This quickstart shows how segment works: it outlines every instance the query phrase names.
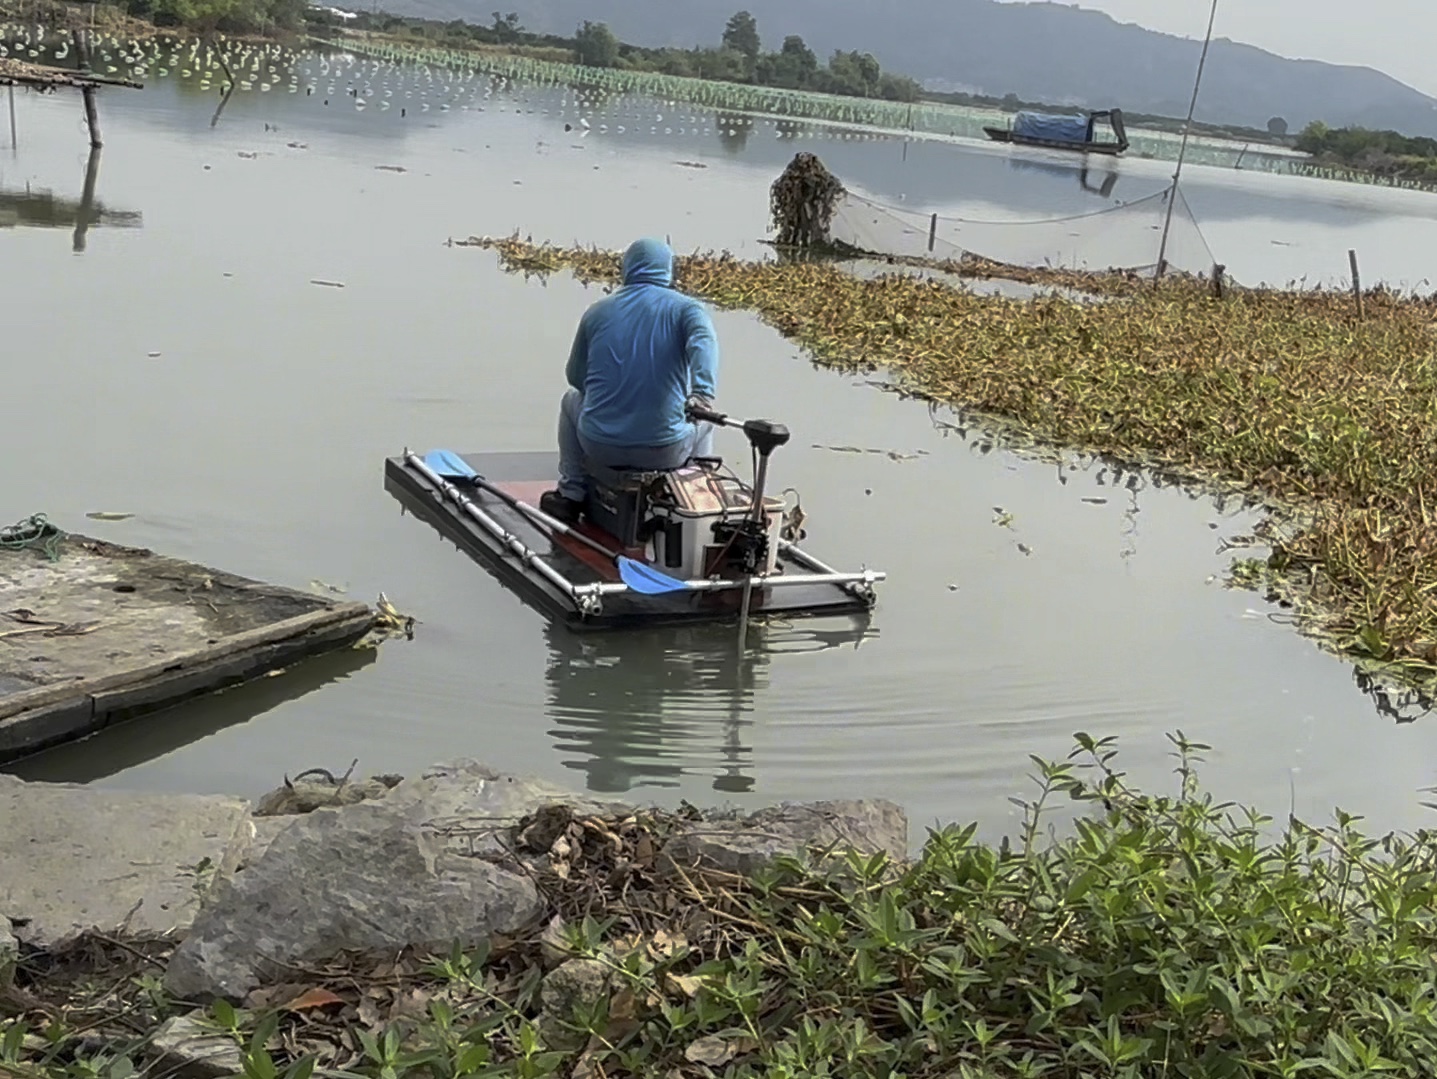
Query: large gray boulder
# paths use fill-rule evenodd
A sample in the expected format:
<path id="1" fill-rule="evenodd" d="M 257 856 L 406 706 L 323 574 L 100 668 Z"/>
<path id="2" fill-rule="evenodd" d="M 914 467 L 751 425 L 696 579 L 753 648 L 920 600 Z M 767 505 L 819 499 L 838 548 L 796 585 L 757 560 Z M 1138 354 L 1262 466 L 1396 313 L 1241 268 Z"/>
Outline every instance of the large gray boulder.
<path id="1" fill-rule="evenodd" d="M 885 800 L 839 800 L 800 804 L 786 803 L 745 816 L 697 821 L 683 827 L 664 845 L 665 860 L 684 869 L 710 869 L 749 876 L 784 856 L 805 853 L 833 853 L 840 857 L 849 850 L 868 855 L 884 852 L 897 864 L 908 857 L 908 821 L 902 807 Z"/>
<path id="2" fill-rule="evenodd" d="M 554 802 L 566 802 L 588 811 L 612 810 L 536 780 L 506 776 L 473 761 L 437 767 L 398 785 L 381 800 L 318 810 L 293 819 L 216 889 L 167 968 L 166 983 L 171 992 L 193 1000 L 219 996 L 238 1000 L 254 988 L 287 975 L 287 965 L 311 963 L 348 951 L 388 951 L 409 946 L 446 952 L 456 943 L 470 947 L 496 933 L 513 934 L 539 921 L 544 907 L 531 878 L 515 860 L 506 836 L 521 819 Z"/>
<path id="3" fill-rule="evenodd" d="M 547 806 L 566 805 L 576 814 L 628 814 L 633 807 L 613 801 L 597 801 L 534 777 L 508 775 L 470 759 L 436 766 L 398 784 L 385 799 L 384 804 L 449 834 L 457 847 L 486 856 L 502 856 L 510 853 L 506 837 L 513 825 Z"/>
<path id="4" fill-rule="evenodd" d="M 348 950 L 371 952 L 414 946 L 446 951 L 456 942 L 469 947 L 496 932 L 513 933 L 542 913 L 539 897 L 530 879 L 487 861 L 446 850 L 446 838 L 378 803 L 315 812 L 293 823 L 278 835 L 258 861 L 239 872 L 196 920 L 189 935 L 172 957 L 165 977 L 169 991 L 186 998 L 228 997 L 236 1000 L 268 980 L 283 976 L 289 965 L 322 960 Z"/>

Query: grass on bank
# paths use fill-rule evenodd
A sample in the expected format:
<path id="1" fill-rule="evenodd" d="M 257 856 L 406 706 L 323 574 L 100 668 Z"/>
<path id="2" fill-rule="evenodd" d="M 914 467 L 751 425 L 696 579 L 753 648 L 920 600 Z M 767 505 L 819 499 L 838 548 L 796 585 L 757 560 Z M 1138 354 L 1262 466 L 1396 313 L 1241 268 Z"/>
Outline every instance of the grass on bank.
<path id="1" fill-rule="evenodd" d="M 1174 736 L 1176 794 L 1144 795 L 1118 771 L 1114 743 L 1080 734 L 1066 762 L 1035 760 L 1039 793 L 1023 805 L 1022 833 L 996 848 L 974 841 L 974 826 L 933 830 L 917 861 L 789 859 L 754 879 L 643 872 L 642 845 L 663 842 L 655 819 L 592 822 L 597 833 L 561 874 L 543 870 L 536 879 L 549 904 L 566 915 L 561 928 L 444 956 L 359 957 L 295 970 L 291 984 L 259 990 L 238 1007 L 221 1001 L 195 1014 L 241 1050 L 245 1079 L 532 1077 L 925 1077 L 1111 1079 L 1394 1075 L 1426 1079 L 1437 1073 L 1437 846 L 1431 833 L 1370 838 L 1343 812 L 1328 829 L 1290 820 L 1279 836 L 1259 812 L 1216 802 L 1195 778 L 1203 747 Z M 24 1079 L 120 1079 L 161 1074 L 147 1046 L 158 1024 L 187 1007 L 166 997 L 158 978 L 166 946 L 91 938 L 64 956 L 27 956 L 0 1008 L 0 1071 Z M 545 971 L 574 956 L 597 975 L 591 992 L 566 1011 L 540 1012 Z M 1059 805 L 1077 813 L 1061 839 L 1045 834 Z"/>
<path id="2" fill-rule="evenodd" d="M 1350 293 L 1229 288 L 1220 300 L 1200 281 L 1173 277 L 1156 287 L 1131 275 L 1026 269 L 1026 279 L 1098 292 L 1105 302 L 1085 302 L 1053 294 L 1021 301 L 974 293 L 904 272 L 863 280 L 832 264 L 813 261 L 742 261 L 732 257 L 697 254 L 679 258 L 680 287 L 721 307 L 751 310 L 809 351 L 816 363 L 846 371 L 887 370 L 903 392 L 1019 423 L 1041 443 L 1101 455 L 1175 475 L 1242 486 L 1271 504 L 1283 524 L 1263 573 L 1243 579 L 1295 605 L 1302 629 L 1379 673 L 1423 686 L 1437 677 L 1437 300 L 1369 289 L 1361 321 Z M 572 270 L 581 280 L 612 283 L 619 279 L 617 253 L 533 244 L 517 237 L 468 241 L 498 250 L 504 268 L 525 274 Z"/>

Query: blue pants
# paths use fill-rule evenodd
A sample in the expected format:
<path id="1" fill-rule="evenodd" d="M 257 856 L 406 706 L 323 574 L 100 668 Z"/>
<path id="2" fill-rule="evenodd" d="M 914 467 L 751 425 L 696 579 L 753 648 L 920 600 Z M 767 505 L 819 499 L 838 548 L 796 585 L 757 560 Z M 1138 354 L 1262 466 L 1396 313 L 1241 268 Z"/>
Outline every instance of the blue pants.
<path id="1" fill-rule="evenodd" d="M 578 423 L 584 395 L 571 387 L 562 398 L 558 428 L 558 440 L 560 457 L 558 491 L 564 498 L 583 502 L 587 493 L 586 460 L 607 468 L 625 467 L 657 471 L 681 468 L 693 457 L 712 456 L 713 425 L 707 421 L 691 424 L 686 438 L 664 446 L 630 447 L 612 446 L 587 439 L 579 431 Z"/>

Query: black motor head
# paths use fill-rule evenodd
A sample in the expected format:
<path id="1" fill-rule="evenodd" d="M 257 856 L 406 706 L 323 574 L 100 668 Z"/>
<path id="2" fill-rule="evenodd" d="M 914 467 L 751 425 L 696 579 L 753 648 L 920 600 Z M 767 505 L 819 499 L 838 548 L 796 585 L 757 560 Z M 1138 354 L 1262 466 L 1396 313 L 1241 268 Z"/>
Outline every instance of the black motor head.
<path id="1" fill-rule="evenodd" d="M 743 430 L 751 444 L 759 454 L 766 456 L 774 449 L 787 443 L 791 434 L 785 425 L 762 419 L 746 420 L 743 425 Z"/>

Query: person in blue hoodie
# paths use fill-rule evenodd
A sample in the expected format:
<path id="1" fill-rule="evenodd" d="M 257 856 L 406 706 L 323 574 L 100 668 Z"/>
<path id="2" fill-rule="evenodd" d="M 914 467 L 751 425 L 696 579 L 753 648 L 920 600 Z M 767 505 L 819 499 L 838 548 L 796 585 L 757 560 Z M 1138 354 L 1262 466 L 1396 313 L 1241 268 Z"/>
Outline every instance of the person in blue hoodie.
<path id="1" fill-rule="evenodd" d="M 542 495 L 539 509 L 571 525 L 581 517 L 587 493 L 586 460 L 607 468 L 622 467 L 659 471 L 683 467 L 690 459 L 712 455 L 713 424 L 689 421 L 684 408 L 689 401 L 710 409 L 715 396 L 719 351 L 713 322 L 701 302 L 678 291 L 674 284 L 674 254 L 666 242 L 641 238 L 628 248 L 622 260 L 622 284 L 613 293 L 590 306 L 580 320 L 566 368 L 569 387 L 562 400 L 558 428 L 560 460 L 557 488 Z"/>

